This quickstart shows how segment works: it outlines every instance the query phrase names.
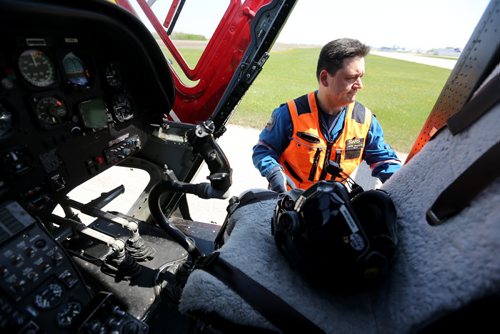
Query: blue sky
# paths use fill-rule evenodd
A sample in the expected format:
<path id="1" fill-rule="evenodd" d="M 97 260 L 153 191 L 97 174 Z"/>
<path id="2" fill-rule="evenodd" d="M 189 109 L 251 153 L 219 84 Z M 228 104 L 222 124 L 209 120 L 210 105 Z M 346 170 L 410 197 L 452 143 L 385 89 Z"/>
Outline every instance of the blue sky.
<path id="1" fill-rule="evenodd" d="M 405 47 L 407 49 L 426 49 L 446 47 L 455 47 L 464 48 L 490 0 L 298 0 L 295 7 L 279 37 L 277 42 L 321 45 L 336 38 L 345 37 L 356 38 L 374 47 L 391 46 Z M 210 37 L 230 0 L 187 0 L 175 30 L 190 33 L 200 34 Z M 171 0 L 157 0 L 153 8 L 160 18 L 164 18 Z"/>

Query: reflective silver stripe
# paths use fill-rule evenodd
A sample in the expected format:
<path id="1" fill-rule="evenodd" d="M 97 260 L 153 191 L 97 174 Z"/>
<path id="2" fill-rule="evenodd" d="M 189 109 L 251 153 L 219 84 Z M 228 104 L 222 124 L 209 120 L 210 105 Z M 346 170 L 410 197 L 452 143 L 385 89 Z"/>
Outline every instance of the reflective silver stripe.
<path id="1" fill-rule="evenodd" d="M 345 205 L 342 205 L 339 209 L 339 210 L 344 217 L 348 225 L 352 232 L 353 233 L 355 233 L 359 231 L 359 229 L 356 223 L 353 219 Z"/>
<path id="2" fill-rule="evenodd" d="M 371 170 L 372 170 L 377 167 L 381 165 L 386 163 L 390 163 L 401 164 L 401 161 L 396 159 L 391 159 L 389 160 L 381 161 L 370 165 Z"/>

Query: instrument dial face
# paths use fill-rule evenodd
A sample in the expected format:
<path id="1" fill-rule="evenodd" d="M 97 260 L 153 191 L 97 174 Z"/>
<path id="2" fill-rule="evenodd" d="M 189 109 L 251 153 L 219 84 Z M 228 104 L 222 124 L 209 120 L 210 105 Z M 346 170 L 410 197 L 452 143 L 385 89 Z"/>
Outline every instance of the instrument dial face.
<path id="1" fill-rule="evenodd" d="M 56 320 L 58 325 L 62 328 L 67 328 L 71 326 L 75 318 L 80 314 L 82 310 L 82 306 L 79 302 L 73 301 L 72 301 L 65 305 L 64 305 L 62 309 L 57 313 Z"/>
<path id="2" fill-rule="evenodd" d="M 38 293 L 34 296 L 34 302 L 37 307 L 43 310 L 51 309 L 60 303 L 63 297 L 64 290 L 59 284 L 55 283 L 50 283 L 45 289 Z"/>
<path id="3" fill-rule="evenodd" d="M 53 125 L 58 124 L 63 122 L 63 118 L 67 115 L 67 110 L 65 105 L 62 100 L 50 96 L 48 97 L 43 97 L 36 102 L 35 109 L 38 120 L 44 125 Z"/>
<path id="4" fill-rule="evenodd" d="M 28 82 L 34 86 L 42 88 L 47 87 L 55 83 L 55 67 L 53 63 L 46 53 L 40 50 L 33 49 L 29 49 L 20 54 L 18 61 L 18 67 L 23 78 Z"/>
<path id="5" fill-rule="evenodd" d="M 132 103 L 129 97 L 125 94 L 118 94 L 113 96 L 112 103 L 112 107 L 114 115 L 118 122 L 123 122 L 132 119 L 134 116 L 133 110 Z"/>
<path id="6" fill-rule="evenodd" d="M 70 83 L 76 86 L 85 87 L 89 85 L 89 79 L 90 75 L 83 62 L 79 57 L 74 54 L 75 53 L 69 52 L 71 53 L 66 54 L 63 60 L 63 65 L 65 74 L 69 82 Z"/>

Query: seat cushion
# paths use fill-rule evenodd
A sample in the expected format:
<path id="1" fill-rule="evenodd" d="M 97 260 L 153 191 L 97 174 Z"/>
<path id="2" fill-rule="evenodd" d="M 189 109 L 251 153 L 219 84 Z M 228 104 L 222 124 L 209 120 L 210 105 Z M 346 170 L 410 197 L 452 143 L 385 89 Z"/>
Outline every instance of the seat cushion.
<path id="1" fill-rule="evenodd" d="M 220 250 L 221 257 L 279 296 L 328 333 L 360 332 L 365 333 L 401 333 L 417 331 L 447 314 L 483 297 L 500 293 L 500 223 L 500 180 L 493 181 L 460 213 L 439 226 L 430 226 L 426 220 L 426 212 L 443 189 L 453 182 L 467 167 L 498 141 L 498 125 L 500 121 L 500 104 L 467 130 L 454 137 L 446 128 L 397 173 L 382 186 L 388 192 L 396 206 L 399 241 L 398 249 L 389 273 L 375 288 L 354 293 L 335 293 L 314 288 L 292 269 L 277 248 L 271 233 L 271 221 L 276 200 L 267 200 L 248 205 L 236 210 L 230 218 L 234 224 L 232 234 Z M 201 314 L 214 312 L 231 322 L 273 330 L 274 326 L 222 283 L 202 270 L 195 270 L 190 276 L 184 289 L 179 307 L 181 312 Z"/>

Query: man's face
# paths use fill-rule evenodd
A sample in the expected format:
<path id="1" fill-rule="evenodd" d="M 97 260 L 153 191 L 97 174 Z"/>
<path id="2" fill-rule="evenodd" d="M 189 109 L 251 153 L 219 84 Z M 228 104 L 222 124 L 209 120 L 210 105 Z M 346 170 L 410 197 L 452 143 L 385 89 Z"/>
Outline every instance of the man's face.
<path id="1" fill-rule="evenodd" d="M 331 106 L 340 107 L 347 105 L 355 101 L 357 91 L 364 87 L 361 80 L 365 73 L 365 62 L 363 57 L 344 58 L 343 67 L 337 71 L 334 75 L 330 75 L 326 70 L 323 70 L 320 75 L 321 83 L 322 84 L 328 100 L 328 104 Z"/>

